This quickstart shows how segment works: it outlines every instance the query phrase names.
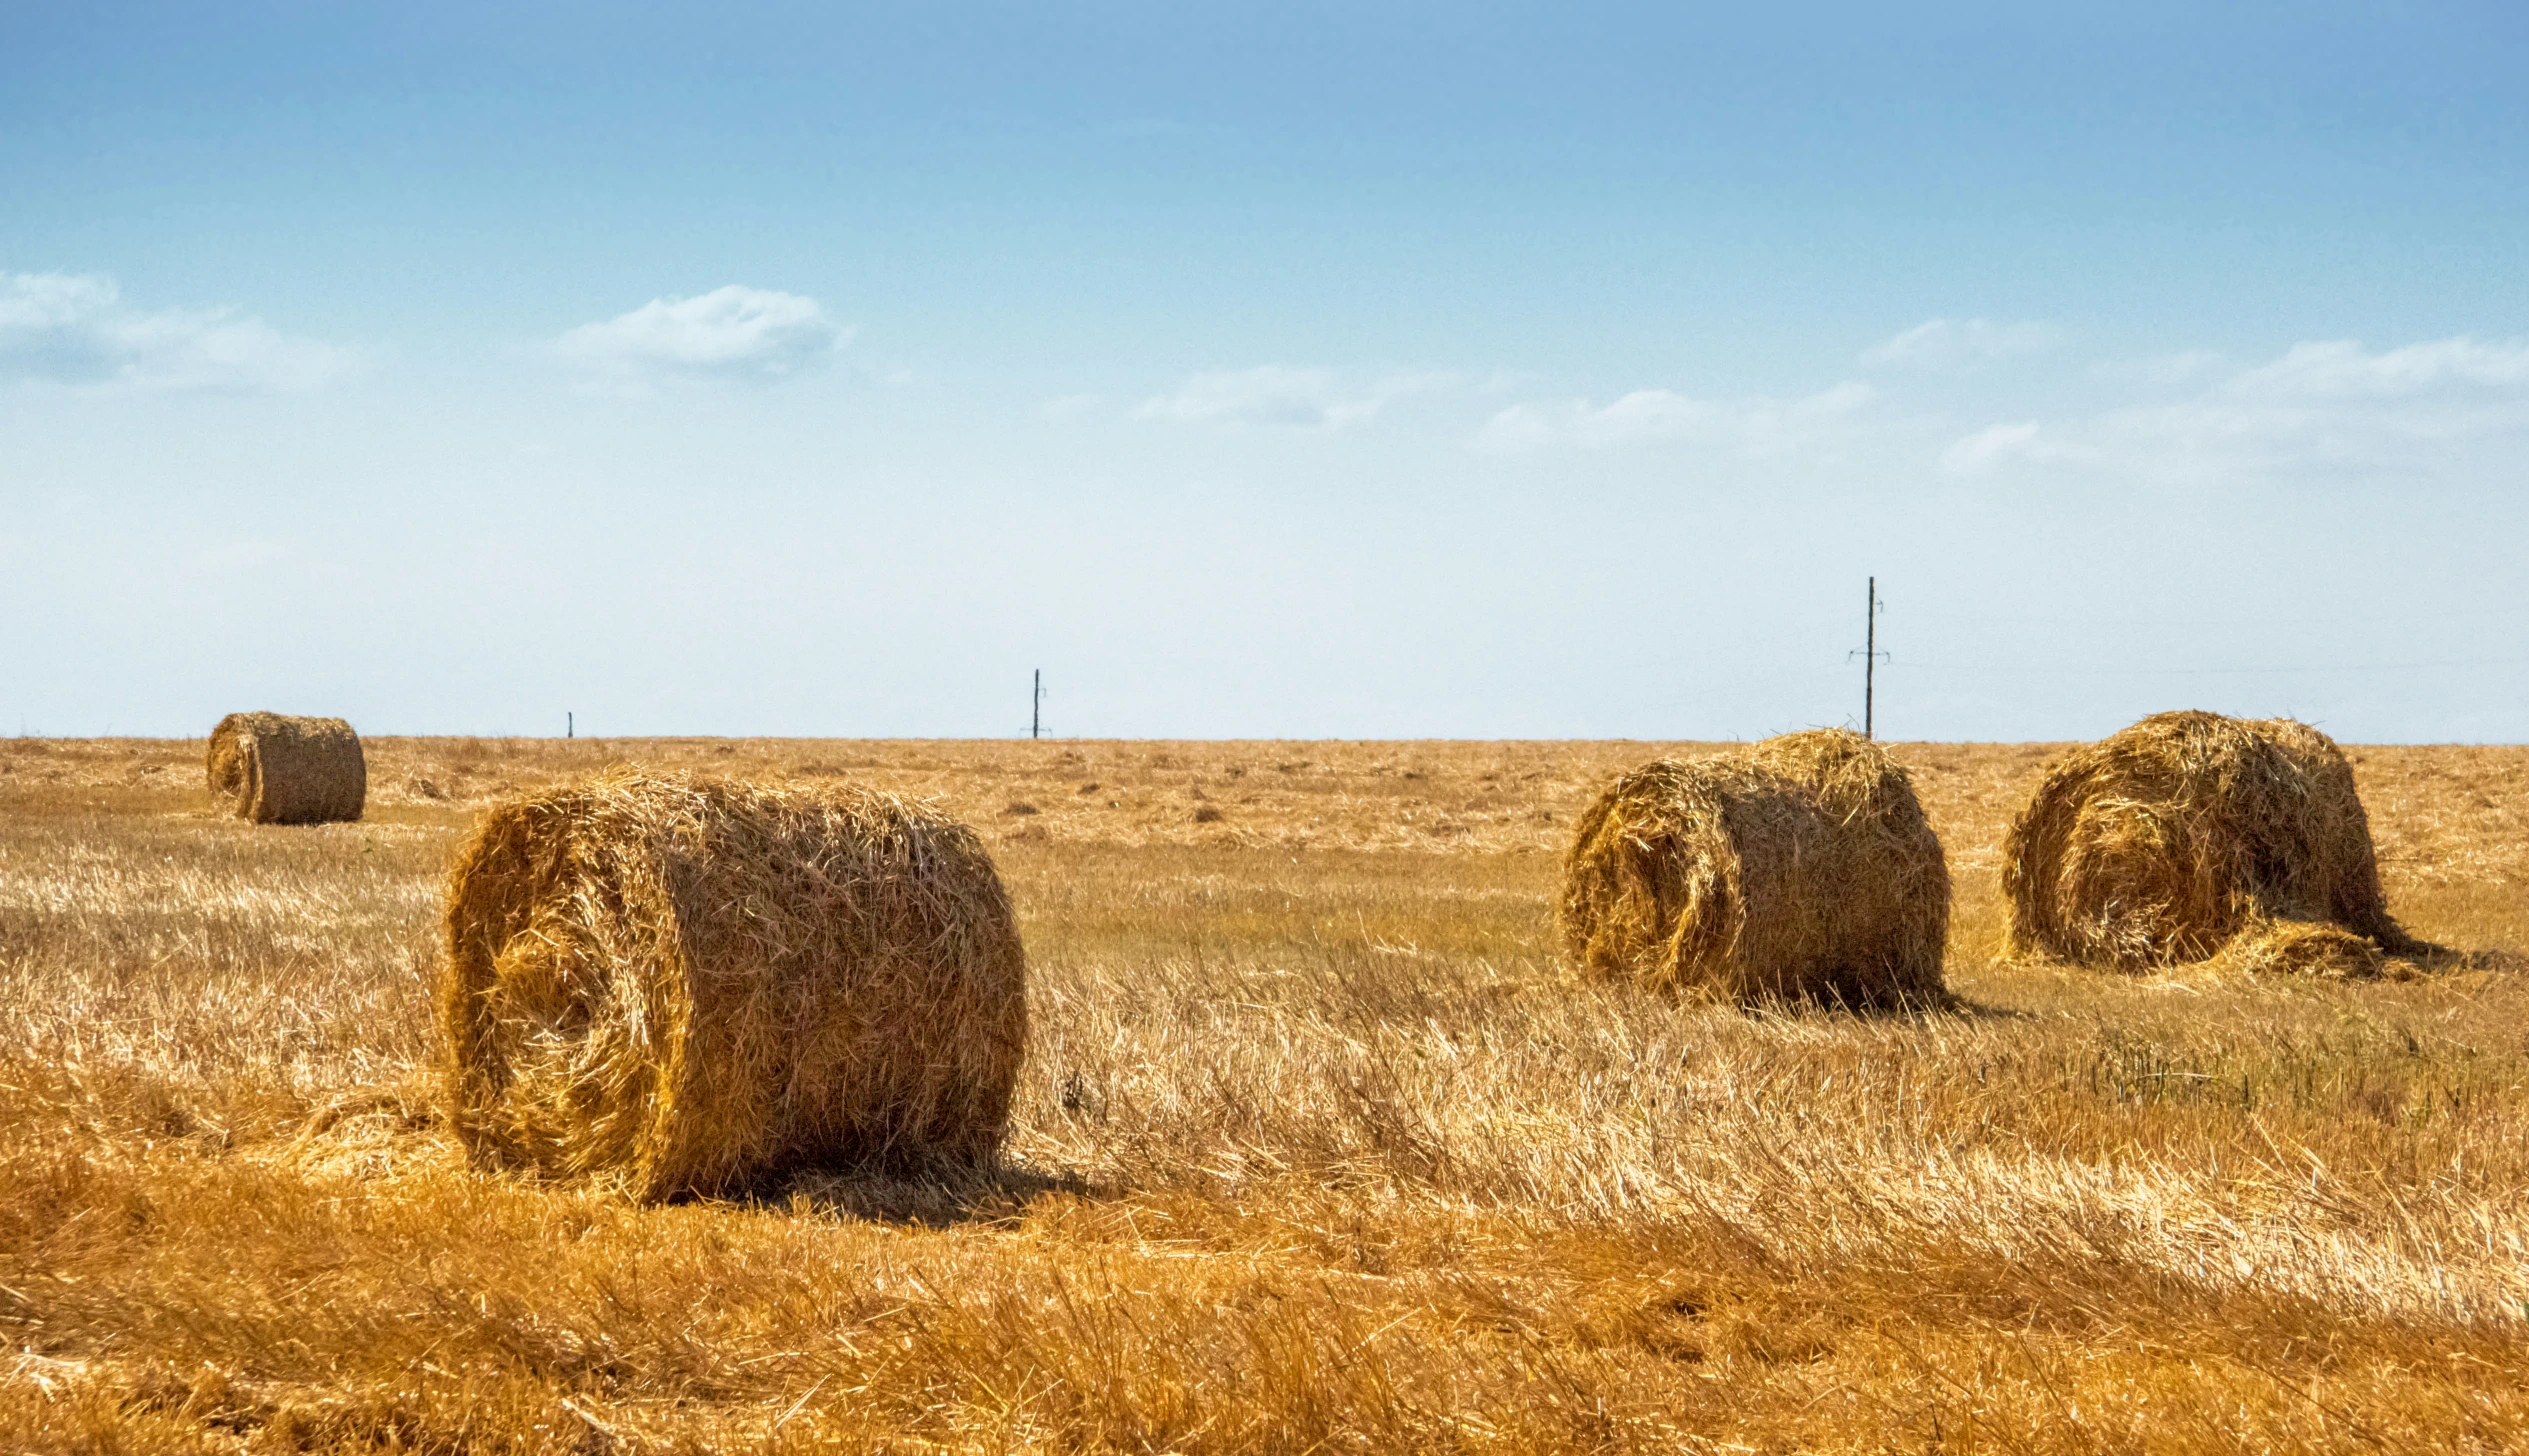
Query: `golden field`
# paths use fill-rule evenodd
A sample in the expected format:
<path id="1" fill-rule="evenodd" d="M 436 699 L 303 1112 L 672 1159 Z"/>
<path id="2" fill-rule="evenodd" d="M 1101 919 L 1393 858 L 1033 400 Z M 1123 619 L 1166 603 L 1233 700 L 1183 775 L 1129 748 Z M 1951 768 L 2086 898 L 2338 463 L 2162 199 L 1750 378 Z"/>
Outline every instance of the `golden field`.
<path id="1" fill-rule="evenodd" d="M 369 740 L 370 814 L 361 824 L 267 829 L 210 816 L 198 741 L 0 741 L 0 1451 L 74 1451 L 2486 1451 L 2529 1450 L 2529 752 L 2526 748 L 2353 748 L 2395 912 L 2418 934 L 2480 954 L 2405 981 L 2256 981 L 2201 968 L 2145 978 L 1999 961 L 1998 844 L 2048 745 L 1901 745 L 1957 877 L 1947 1012 L 1915 1018 L 1740 1012 L 1574 980 L 1558 959 L 1548 911 L 1570 818 L 1611 772 L 1686 744 Z M 439 891 L 455 843 L 488 799 L 624 759 L 760 776 L 838 776 L 937 802 L 985 832 L 1016 901 L 1031 959 L 1033 1032 L 1005 1171 L 971 1187 L 812 1179 L 765 1203 L 653 1206 L 471 1174 L 436 1120 L 428 1007 Z"/>

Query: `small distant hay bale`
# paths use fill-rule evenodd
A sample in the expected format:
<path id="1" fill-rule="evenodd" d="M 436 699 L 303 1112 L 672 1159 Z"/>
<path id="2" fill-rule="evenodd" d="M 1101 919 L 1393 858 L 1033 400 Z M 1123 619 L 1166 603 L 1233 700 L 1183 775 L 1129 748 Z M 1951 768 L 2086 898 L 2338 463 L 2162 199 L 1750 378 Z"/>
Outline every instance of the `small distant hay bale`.
<path id="1" fill-rule="evenodd" d="M 1861 735 L 1832 729 L 1790 734 L 1705 760 L 1652 762 L 1621 776 L 1581 815 L 1567 859 L 1558 919 L 1571 960 L 1590 973 L 1731 999 L 1802 998 L 1859 1009 L 1936 1004 L 1943 998 L 1942 962 L 1952 894 L 1945 856 L 1904 771 Z"/>
<path id="2" fill-rule="evenodd" d="M 964 826 L 890 796 L 829 784 L 765 785 L 620 769 L 495 806 L 458 859 L 448 893 L 438 1010 L 452 1125 L 476 1166 L 613 1185 L 645 1199 L 733 1192 L 792 1170 L 879 1162 L 933 1169 L 986 1163 L 1000 1148 L 1027 1030 L 1023 951 L 1006 891 L 976 835 Z"/>
<path id="3" fill-rule="evenodd" d="M 205 757 L 209 791 L 238 817 L 262 824 L 304 824 L 359 820 L 365 807 L 366 762 L 359 738 L 347 722 L 337 718 L 300 717 L 264 712 L 245 712 L 226 715 L 213 730 Z"/>
<path id="4" fill-rule="evenodd" d="M 2348 761 L 2328 735 L 2292 719 L 2242 720 L 2197 710 L 2154 715 L 2055 762 L 2006 837 L 2003 885 L 2012 910 L 2009 950 L 2135 972 L 2211 958 L 2248 970 L 2359 976 L 2379 974 L 2382 951 L 2409 955 L 2424 950 L 2388 914 L 2367 819 Z"/>

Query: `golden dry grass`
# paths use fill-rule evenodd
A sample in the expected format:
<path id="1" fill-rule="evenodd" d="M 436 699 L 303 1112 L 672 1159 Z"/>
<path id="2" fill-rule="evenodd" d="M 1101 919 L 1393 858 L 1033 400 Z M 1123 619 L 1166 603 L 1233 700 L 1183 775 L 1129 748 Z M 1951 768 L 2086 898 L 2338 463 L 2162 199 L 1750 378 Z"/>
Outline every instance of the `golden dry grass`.
<path id="1" fill-rule="evenodd" d="M 2529 977 L 2490 966 L 2401 983 L 2263 979 L 2208 964 L 2142 977 L 2000 963 L 1999 843 L 2051 751 L 2043 746 L 1900 746 L 1956 878 L 1948 981 L 1962 1009 L 1921 1019 L 1736 1011 L 1573 978 L 1556 955 L 1549 909 L 1570 817 L 1614 771 L 1691 745 L 371 741 L 368 820 L 280 832 L 211 816 L 196 743 L 0 741 L 0 1450 L 2078 1451 L 2503 1450 L 2529 1447 Z M 1030 947 L 1033 1033 L 1002 1176 L 953 1186 L 813 1177 L 759 1204 L 646 1205 L 471 1173 L 431 1107 L 428 984 L 443 875 L 475 805 L 626 757 L 745 775 L 833 775 L 920 797 L 984 829 Z M 2461 948 L 2529 949 L 2529 749 L 2353 748 L 2393 912 L 2414 932 Z"/>

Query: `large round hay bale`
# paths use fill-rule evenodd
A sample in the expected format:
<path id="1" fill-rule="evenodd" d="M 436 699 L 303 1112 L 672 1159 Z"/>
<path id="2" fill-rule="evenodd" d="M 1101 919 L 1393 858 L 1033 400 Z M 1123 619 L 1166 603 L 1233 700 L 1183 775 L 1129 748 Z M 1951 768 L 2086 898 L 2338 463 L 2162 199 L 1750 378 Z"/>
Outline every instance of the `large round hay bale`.
<path id="1" fill-rule="evenodd" d="M 448 893 L 439 1010 L 453 1127 L 476 1165 L 612 1184 L 645 1198 L 732 1192 L 793 1169 L 885 1162 L 935 1168 L 984 1162 L 999 1149 L 1027 1030 L 1023 954 L 1010 902 L 981 841 L 964 826 L 886 795 L 840 786 L 764 785 L 620 769 L 495 806 L 458 859 Z"/>
<path id="2" fill-rule="evenodd" d="M 2349 763 L 2327 734 L 2289 719 L 2243 720 L 2188 710 L 2152 716 L 2055 762 L 2006 838 L 2002 884 L 2011 907 L 2010 951 L 2135 971 L 2206 959 L 2229 950 L 2229 961 L 2252 968 L 2367 974 L 2379 969 L 2378 949 L 2402 952 L 2417 946 L 2388 915 L 2367 820 Z"/>
<path id="3" fill-rule="evenodd" d="M 265 712 L 227 714 L 213 730 L 206 754 L 207 779 L 212 795 L 238 817 L 262 824 L 301 824 L 359 820 L 364 810 L 366 781 L 365 758 L 359 737 L 343 719 L 292 716 Z"/>
<path id="4" fill-rule="evenodd" d="M 1620 776 L 1581 816 L 1567 859 L 1558 917 L 1569 955 L 1585 971 L 1741 1001 L 1796 997 L 1857 1008 L 1932 1004 L 1943 996 L 1942 966 L 1951 890 L 1943 849 L 1919 805 L 1908 774 L 1871 741 L 1844 730 L 1815 730 L 1772 739 L 1700 761 L 1656 761 Z"/>

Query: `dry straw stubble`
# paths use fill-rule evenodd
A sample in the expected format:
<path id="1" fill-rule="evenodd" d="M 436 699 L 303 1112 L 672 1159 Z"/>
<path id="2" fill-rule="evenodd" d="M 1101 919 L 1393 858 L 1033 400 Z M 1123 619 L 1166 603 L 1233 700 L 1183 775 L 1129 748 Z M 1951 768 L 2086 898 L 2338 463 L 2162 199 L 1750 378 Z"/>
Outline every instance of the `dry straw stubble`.
<path id="1" fill-rule="evenodd" d="M 214 798 L 238 817 L 261 824 L 303 824 L 359 820 L 365 807 L 366 761 L 359 737 L 345 720 L 258 712 L 228 714 L 215 726 L 206 751 L 207 781 Z"/>
<path id="2" fill-rule="evenodd" d="M 1859 1008 L 1933 1003 L 1940 999 L 1951 889 L 1945 856 L 1905 773 L 1874 743 L 1848 731 L 1829 729 L 1785 735 L 1709 759 L 1656 761 L 1622 775 L 1582 813 L 1568 854 L 1558 916 L 1567 952 L 1587 972 L 1681 989 L 1694 987 L 1739 1002 L 1792 996 Z"/>
<path id="3" fill-rule="evenodd" d="M 2408 936 L 2388 914 L 2367 817 L 2346 758 L 2327 734 L 2291 719 L 2245 720 L 2199 711 L 2159 713 L 2058 760 L 2011 826 L 2004 846 L 2004 888 L 2011 910 L 2009 950 L 2136 972 L 2214 957 L 2243 970 L 2376 975 L 2383 954 L 2415 954 L 2428 948 Z"/>
<path id="4" fill-rule="evenodd" d="M 619 769 L 494 807 L 460 855 L 448 893 L 439 1011 L 453 1124 L 475 1164 L 612 1184 L 645 1198 L 733 1192 L 785 1171 L 886 1159 L 932 1166 L 984 1162 L 999 1150 L 1027 1030 L 1023 954 L 1008 896 L 982 844 L 967 827 L 885 794 L 832 785 L 779 786 Z"/>

